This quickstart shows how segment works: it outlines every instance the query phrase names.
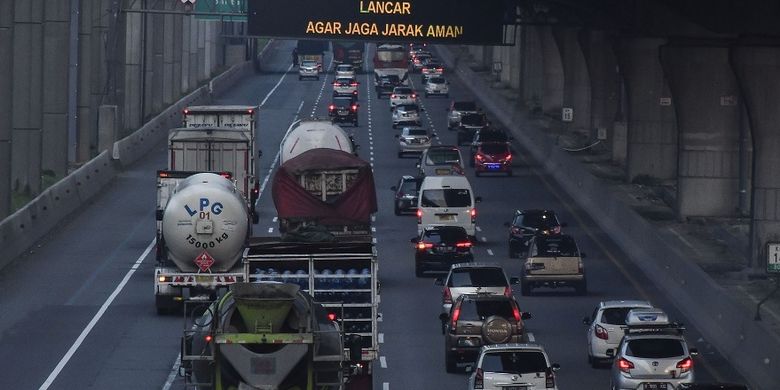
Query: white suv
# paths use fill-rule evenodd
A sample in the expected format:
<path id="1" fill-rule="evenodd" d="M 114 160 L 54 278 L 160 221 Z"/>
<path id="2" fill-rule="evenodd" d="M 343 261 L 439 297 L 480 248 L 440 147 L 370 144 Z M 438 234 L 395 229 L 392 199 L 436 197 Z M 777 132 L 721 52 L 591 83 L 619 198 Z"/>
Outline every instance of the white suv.
<path id="1" fill-rule="evenodd" d="M 431 77 L 426 80 L 425 86 L 425 96 L 428 97 L 431 95 L 442 95 L 449 98 L 449 81 L 442 77 Z"/>
<path id="2" fill-rule="evenodd" d="M 318 65 L 316 61 L 312 61 L 306 60 L 308 61 L 302 61 L 299 67 L 299 80 L 302 80 L 304 78 L 314 78 L 319 80 L 319 72 Z"/>
<path id="3" fill-rule="evenodd" d="M 624 334 L 626 316 L 630 310 L 638 308 L 652 308 L 652 306 L 648 301 L 634 300 L 616 300 L 612 301 L 603 301 L 598 304 L 591 315 L 583 319 L 583 323 L 588 326 L 586 337 L 588 345 L 588 362 L 596 369 L 602 361 L 609 359 L 606 351 L 614 351 L 622 339 Z"/>
<path id="4" fill-rule="evenodd" d="M 611 389 L 673 390 L 678 389 L 680 385 L 694 382 L 694 365 L 693 356 L 699 354 L 697 350 L 689 347 L 682 334 L 685 328 L 676 323 L 669 322 L 668 317 L 662 310 L 654 309 L 633 309 L 627 314 L 625 335 L 614 353 L 608 350 L 607 355 L 614 358 L 611 373 Z"/>
<path id="5" fill-rule="evenodd" d="M 340 64 L 336 66 L 335 71 L 335 77 L 338 78 L 354 78 L 355 76 L 355 71 L 353 66 L 349 64 Z"/>
<path id="6" fill-rule="evenodd" d="M 481 294 L 504 295 L 509 297 L 513 296 L 512 285 L 520 283 L 517 277 L 508 278 L 500 265 L 491 263 L 475 263 L 471 262 L 453 264 L 446 278 L 437 278 L 435 284 L 443 287 L 442 292 L 442 313 L 449 313 L 453 302 L 460 296 L 466 294 Z"/>
<path id="7" fill-rule="evenodd" d="M 547 354 L 542 346 L 535 344 L 513 344 L 488 345 L 483 347 L 479 356 L 476 367 L 468 379 L 468 389 L 498 390 L 521 389 L 527 390 L 534 389 L 558 389 L 556 382 L 555 373 L 561 367 L 556 363 L 551 364 Z"/>

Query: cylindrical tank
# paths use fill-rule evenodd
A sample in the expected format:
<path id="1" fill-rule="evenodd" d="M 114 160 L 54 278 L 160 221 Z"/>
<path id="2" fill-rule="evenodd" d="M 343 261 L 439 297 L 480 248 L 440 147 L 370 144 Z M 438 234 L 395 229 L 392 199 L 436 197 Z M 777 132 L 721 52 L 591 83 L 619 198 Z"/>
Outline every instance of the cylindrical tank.
<path id="1" fill-rule="evenodd" d="M 294 123 L 290 126 L 281 143 L 280 165 L 297 156 L 309 150 L 313 149 L 322 148 L 340 150 L 349 153 L 354 153 L 354 146 L 351 137 L 339 126 L 334 124 L 329 120 L 322 120 L 312 119 L 310 120 L 301 120 Z"/>
<path id="2" fill-rule="evenodd" d="M 210 173 L 199 173 L 185 179 L 179 183 L 165 208 L 162 223 L 163 238 L 169 258 L 184 272 L 225 272 L 231 269 L 241 256 L 247 239 L 248 219 L 248 210 L 246 202 L 231 181 L 219 175 Z"/>

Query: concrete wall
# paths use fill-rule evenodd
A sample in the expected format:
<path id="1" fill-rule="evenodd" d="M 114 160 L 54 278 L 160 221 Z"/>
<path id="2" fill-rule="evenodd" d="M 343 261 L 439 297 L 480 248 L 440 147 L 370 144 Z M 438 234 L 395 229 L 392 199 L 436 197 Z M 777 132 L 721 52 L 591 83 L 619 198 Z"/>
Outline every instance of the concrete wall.
<path id="1" fill-rule="evenodd" d="M 12 161 L 11 154 L 12 128 L 12 111 L 8 109 L 0 109 L 0 219 L 10 214 L 11 204 Z M 0 107 L 7 108 L 11 107 L 13 95 L 12 85 L 13 56 L 3 55 L 0 58 Z M 13 46 L 14 9 L 12 0 L 0 0 L 0 47 L 9 48 Z"/>

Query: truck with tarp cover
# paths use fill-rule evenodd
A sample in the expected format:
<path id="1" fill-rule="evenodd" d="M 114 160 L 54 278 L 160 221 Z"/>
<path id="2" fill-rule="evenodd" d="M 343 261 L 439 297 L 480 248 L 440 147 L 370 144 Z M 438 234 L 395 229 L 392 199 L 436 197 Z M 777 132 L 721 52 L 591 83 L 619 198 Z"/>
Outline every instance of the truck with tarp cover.
<path id="1" fill-rule="evenodd" d="M 312 40 L 301 39 L 297 41 L 296 50 L 298 58 L 298 64 L 300 64 L 304 61 L 316 61 L 320 73 L 324 71 L 324 61 L 325 53 L 328 49 L 328 41 Z"/>
<path id="2" fill-rule="evenodd" d="M 394 76 L 398 78 L 399 82 L 405 85 L 409 83 L 408 79 L 409 55 L 408 48 L 403 45 L 397 44 L 377 44 L 376 50 L 373 58 L 375 87 L 378 85 L 383 76 Z"/>
<path id="3" fill-rule="evenodd" d="M 333 62 L 336 64 L 345 64 L 352 65 L 356 71 L 363 69 L 364 63 L 364 59 L 365 43 L 356 41 L 332 41 Z"/>

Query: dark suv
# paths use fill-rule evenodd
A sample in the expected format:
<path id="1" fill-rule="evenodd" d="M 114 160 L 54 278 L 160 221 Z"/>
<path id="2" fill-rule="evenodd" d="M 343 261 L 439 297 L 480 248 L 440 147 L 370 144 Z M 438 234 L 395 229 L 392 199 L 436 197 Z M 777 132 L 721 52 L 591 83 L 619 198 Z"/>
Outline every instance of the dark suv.
<path id="1" fill-rule="evenodd" d="M 475 132 L 490 125 L 486 115 L 483 113 L 464 114 L 461 118 L 457 134 L 457 145 L 463 145 L 473 141 Z"/>
<path id="2" fill-rule="evenodd" d="M 400 180 L 398 185 L 391 187 L 391 190 L 395 192 L 394 201 L 394 211 L 395 215 L 400 215 L 404 212 L 412 212 L 417 210 L 418 192 L 422 179 L 412 176 L 404 175 Z"/>
<path id="3" fill-rule="evenodd" d="M 447 372 L 456 372 L 457 364 L 463 362 L 472 362 L 476 360 L 483 345 L 524 342 L 527 338 L 523 320 L 532 318 L 530 313 L 521 312 L 518 304 L 514 297 L 502 295 L 479 294 L 475 295 L 467 294 L 460 296 L 453 304 L 452 308 L 448 314 L 442 313 L 439 317 L 442 323 L 442 331 L 445 336 L 445 361 Z"/>
<path id="4" fill-rule="evenodd" d="M 516 210 L 512 222 L 506 222 L 504 226 L 509 227 L 509 236 L 508 241 L 510 258 L 517 258 L 521 252 L 525 252 L 528 248 L 528 244 L 534 235 L 556 235 L 561 233 L 561 228 L 567 225 L 564 223 L 560 223 L 554 211 L 550 210 L 529 209 L 531 210 Z"/>
<path id="5" fill-rule="evenodd" d="M 423 229 L 419 237 L 414 237 L 410 241 L 415 244 L 415 273 L 417 277 L 422 277 L 425 271 L 436 271 L 447 272 L 453 264 L 473 261 L 473 254 L 471 250 L 472 243 L 465 229 L 460 226 L 431 226 Z"/>
<path id="6" fill-rule="evenodd" d="M 381 99 L 385 95 L 390 95 L 395 87 L 400 85 L 400 78 L 396 75 L 384 75 L 386 76 L 381 76 L 376 80 L 375 87 L 377 99 Z"/>
<path id="7" fill-rule="evenodd" d="M 334 97 L 328 111 L 330 117 L 332 118 L 333 122 L 345 123 L 345 122 L 354 124 L 352 126 L 358 126 L 358 111 L 359 105 L 354 101 L 352 97 Z"/>

